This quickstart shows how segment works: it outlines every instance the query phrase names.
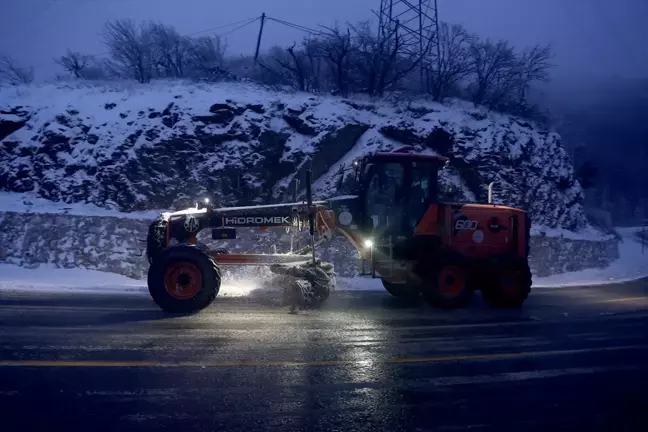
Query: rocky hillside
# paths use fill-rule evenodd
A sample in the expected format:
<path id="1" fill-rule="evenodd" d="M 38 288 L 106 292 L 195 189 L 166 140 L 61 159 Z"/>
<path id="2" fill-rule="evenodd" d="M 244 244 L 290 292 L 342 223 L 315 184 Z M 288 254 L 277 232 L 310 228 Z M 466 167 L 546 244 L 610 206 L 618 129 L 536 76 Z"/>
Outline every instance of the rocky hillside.
<path id="1" fill-rule="evenodd" d="M 368 101 L 275 92 L 247 84 L 202 85 L 160 82 L 154 85 L 127 87 L 49 85 L 0 88 L 0 191 L 32 192 L 39 197 L 69 203 L 83 202 L 122 211 L 175 208 L 191 204 L 195 198 L 209 196 L 227 205 L 264 202 L 284 199 L 289 182 L 307 166 L 314 170 L 318 198 L 335 194 L 341 169 L 355 157 L 371 151 L 392 149 L 403 144 L 414 144 L 422 151 L 449 156 L 460 172 L 463 198 L 486 201 L 486 184 L 496 181 L 496 201 L 530 210 L 536 226 L 577 231 L 587 227 L 581 204 L 582 192 L 558 135 L 524 121 L 455 103 L 447 106 L 428 102 Z"/>

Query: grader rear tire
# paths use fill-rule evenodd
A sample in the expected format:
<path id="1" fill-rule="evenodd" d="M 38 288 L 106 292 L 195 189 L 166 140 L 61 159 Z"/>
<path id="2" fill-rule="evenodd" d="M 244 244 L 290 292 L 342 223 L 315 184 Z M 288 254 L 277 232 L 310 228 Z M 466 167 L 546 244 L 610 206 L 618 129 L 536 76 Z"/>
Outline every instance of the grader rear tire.
<path id="1" fill-rule="evenodd" d="M 469 303 L 472 298 L 474 293 L 474 289 L 470 280 L 470 276 L 466 266 L 459 262 L 453 260 L 449 260 L 438 265 L 435 269 L 430 271 L 424 280 L 423 295 L 430 305 L 437 307 L 448 309 L 460 308 Z"/>
<path id="2" fill-rule="evenodd" d="M 488 277 L 489 283 L 482 290 L 482 295 L 486 300 L 490 306 L 498 308 L 516 308 L 521 306 L 528 297 L 532 284 L 532 276 L 528 262 L 517 262 L 501 266 L 492 276 Z"/>
<path id="3" fill-rule="evenodd" d="M 164 310 L 171 313 L 191 313 L 199 311 L 210 305 L 217 295 L 220 288 L 221 280 L 220 272 L 217 265 L 207 252 L 198 247 L 190 245 L 181 245 L 168 248 L 158 253 L 153 259 L 148 271 L 148 286 L 150 294 L 154 301 Z"/>

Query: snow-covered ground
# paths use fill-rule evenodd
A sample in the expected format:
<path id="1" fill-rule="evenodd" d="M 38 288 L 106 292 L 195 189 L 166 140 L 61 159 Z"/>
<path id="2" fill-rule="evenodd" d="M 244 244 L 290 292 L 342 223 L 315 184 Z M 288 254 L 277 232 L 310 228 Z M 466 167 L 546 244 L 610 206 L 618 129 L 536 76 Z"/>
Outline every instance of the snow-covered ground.
<path id="1" fill-rule="evenodd" d="M 0 264 L 0 290 L 9 291 L 61 292 L 70 291 L 74 292 L 121 293 L 134 293 L 139 294 L 145 292 L 146 287 L 144 282 L 128 278 L 119 274 L 83 269 L 62 269 L 47 265 L 42 265 L 37 268 L 25 268 L 10 264 Z"/>
<path id="2" fill-rule="evenodd" d="M 115 274 L 83 269 L 58 269 L 47 265 L 32 269 L 24 268 L 8 264 L 0 264 L 0 291 L 67 292 L 88 292 L 110 294 L 148 295 L 145 281 L 139 281 Z M 620 258 L 606 269 L 592 269 L 540 278 L 534 278 L 534 287 L 550 288 L 557 287 L 597 285 L 625 282 L 648 277 L 648 246 L 642 251 L 642 246 L 634 237 L 639 228 L 622 228 L 618 230 L 625 240 L 620 245 Z M 226 275 L 219 295 L 227 297 L 247 296 L 259 291 L 277 289 L 277 287 L 267 286 L 267 274 L 259 273 Z M 378 279 L 356 278 L 348 279 L 340 278 L 338 282 L 338 290 L 362 290 L 366 291 L 383 290 L 381 283 Z"/>

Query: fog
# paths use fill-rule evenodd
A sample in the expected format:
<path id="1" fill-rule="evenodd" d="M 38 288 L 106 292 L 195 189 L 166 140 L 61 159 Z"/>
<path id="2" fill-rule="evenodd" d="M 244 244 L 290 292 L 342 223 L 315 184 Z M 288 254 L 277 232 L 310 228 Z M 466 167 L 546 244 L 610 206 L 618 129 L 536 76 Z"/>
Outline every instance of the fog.
<path id="1" fill-rule="evenodd" d="M 99 36 L 104 21 L 120 18 L 160 21 L 175 26 L 183 35 L 206 30 L 266 13 L 271 16 L 311 28 L 336 23 L 355 22 L 373 17 L 370 10 L 379 8 L 380 0 L 272 0 L 245 0 L 237 2 L 216 0 L 4 0 L 0 9 L 0 31 L 1 51 L 11 55 L 24 65 L 35 65 L 38 78 L 51 76 L 58 72 L 52 60 L 69 49 L 95 54 L 106 51 Z M 555 54 L 553 76 L 554 87 L 562 92 L 571 88 L 618 78 L 638 78 L 648 76 L 648 0 L 543 0 L 438 0 L 439 18 L 445 21 L 462 24 L 471 31 L 486 37 L 506 39 L 518 47 L 536 44 L 552 44 Z M 230 54 L 251 54 L 254 48 L 258 23 L 254 23 L 226 37 Z M 279 44 L 284 45 L 301 39 L 305 33 L 270 21 L 264 32 L 263 47 Z M 212 33 L 219 33 L 234 27 L 217 30 Z"/>

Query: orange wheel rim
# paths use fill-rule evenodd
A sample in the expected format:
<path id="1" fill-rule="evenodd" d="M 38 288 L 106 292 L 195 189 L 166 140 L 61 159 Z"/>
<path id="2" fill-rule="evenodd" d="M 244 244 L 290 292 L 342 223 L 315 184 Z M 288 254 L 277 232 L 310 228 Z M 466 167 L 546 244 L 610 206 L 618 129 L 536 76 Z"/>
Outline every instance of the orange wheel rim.
<path id="1" fill-rule="evenodd" d="M 200 290 L 202 286 L 202 275 L 198 268 L 193 264 L 188 262 L 177 262 L 169 266 L 166 270 L 164 276 L 164 280 L 165 288 L 168 294 L 177 299 L 189 299 L 195 296 Z"/>
<path id="2" fill-rule="evenodd" d="M 453 266 L 447 266 L 442 269 L 439 274 L 438 277 L 439 288 L 442 295 L 446 297 L 457 297 L 464 292 L 466 285 L 466 277 L 465 273 L 461 268 Z"/>

